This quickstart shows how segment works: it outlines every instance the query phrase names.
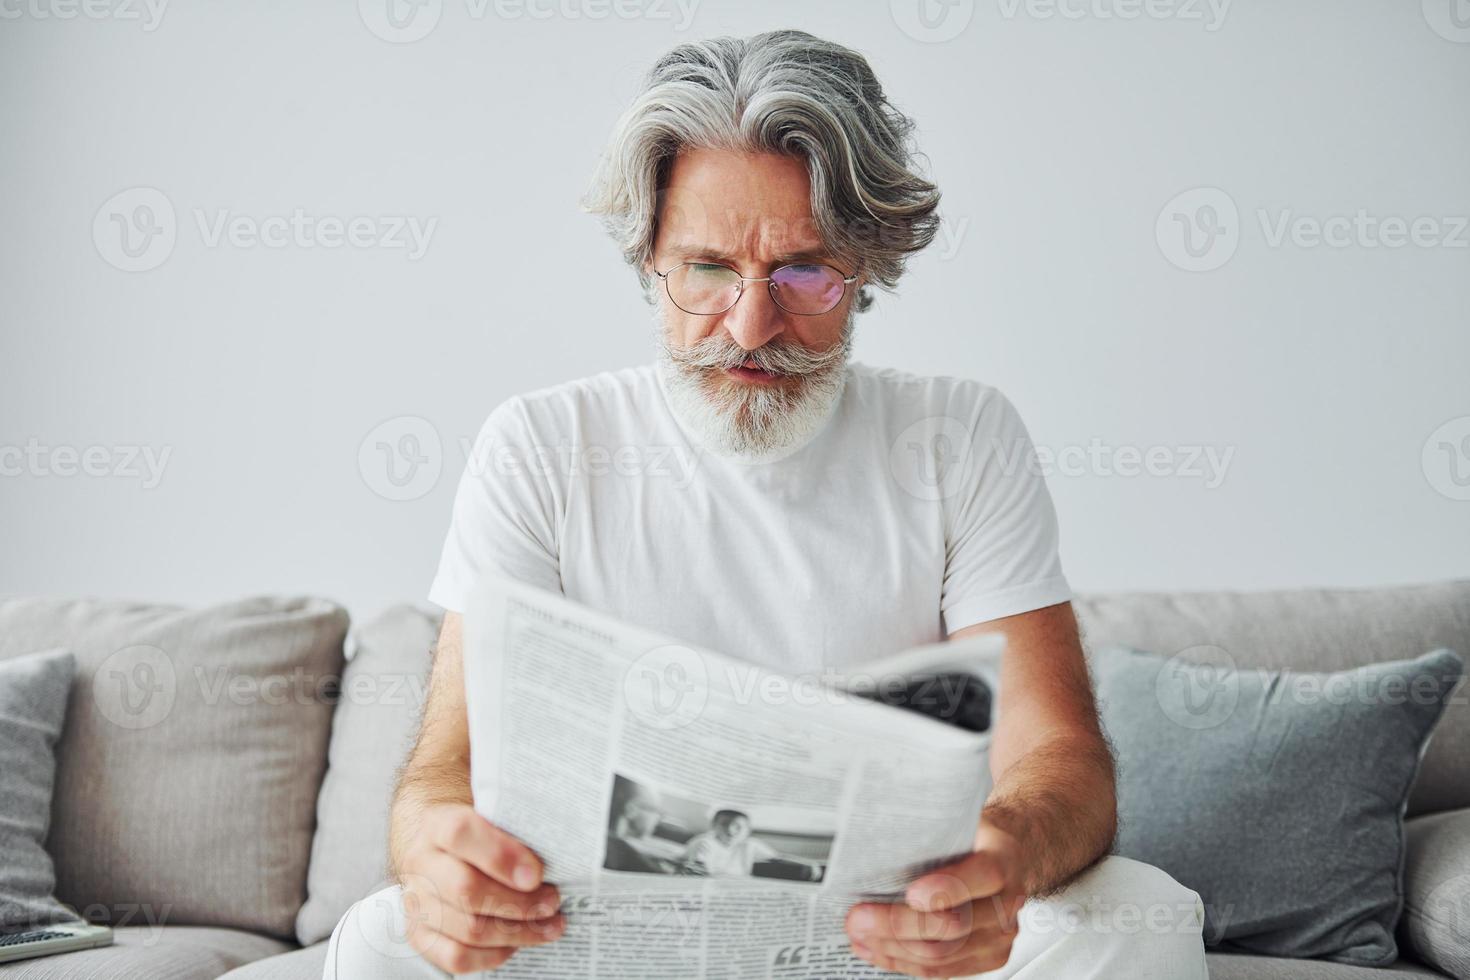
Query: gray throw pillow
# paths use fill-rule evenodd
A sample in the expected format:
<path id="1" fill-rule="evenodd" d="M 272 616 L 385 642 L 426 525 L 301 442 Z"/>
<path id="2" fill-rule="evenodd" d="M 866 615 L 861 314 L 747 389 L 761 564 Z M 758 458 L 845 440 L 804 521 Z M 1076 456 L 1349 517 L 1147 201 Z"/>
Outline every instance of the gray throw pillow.
<path id="1" fill-rule="evenodd" d="M 1115 852 L 1157 866 L 1200 895 L 1206 907 L 1205 941 L 1209 946 L 1280 957 L 1321 958 L 1364 966 L 1387 966 L 1397 959 L 1394 930 L 1402 905 L 1401 873 L 1405 851 L 1403 812 L 1427 741 L 1464 669 L 1459 655 L 1447 650 L 1331 674 L 1235 669 L 1226 651 L 1204 647 L 1167 659 L 1127 649 L 1099 650 L 1093 661 L 1103 721 L 1117 754 L 1120 827 Z"/>
<path id="2" fill-rule="evenodd" d="M 55 745 L 61 734 L 76 663 L 71 652 L 56 650 L 0 661 L 0 932 L 15 932 L 77 918 L 53 897 L 55 882 L 53 864 L 44 844 L 48 829 L 55 772 Z"/>

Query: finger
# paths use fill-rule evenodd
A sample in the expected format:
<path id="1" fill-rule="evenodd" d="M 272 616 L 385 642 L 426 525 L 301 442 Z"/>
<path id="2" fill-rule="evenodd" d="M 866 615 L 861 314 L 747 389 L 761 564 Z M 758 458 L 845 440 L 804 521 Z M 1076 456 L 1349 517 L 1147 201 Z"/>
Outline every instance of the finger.
<path id="1" fill-rule="evenodd" d="M 890 957 L 900 962 L 922 965 L 940 965 L 951 966 L 960 961 L 997 949 L 1010 949 L 1018 930 L 999 927 L 992 927 L 974 931 L 961 939 L 936 941 L 880 937 L 862 939 L 860 944 L 876 952 Z"/>
<path id="2" fill-rule="evenodd" d="M 512 948 L 481 948 L 466 945 L 424 926 L 419 926 L 410 930 L 409 939 L 412 946 L 430 963 L 452 974 L 460 974 L 499 969 L 516 951 Z"/>
<path id="3" fill-rule="evenodd" d="M 529 892 L 541 885 L 544 870 L 542 862 L 526 845 L 498 828 L 468 806 L 438 810 L 427 824 L 426 831 L 431 843 L 477 868 L 486 875 L 516 890 Z"/>
<path id="4" fill-rule="evenodd" d="M 432 912 L 435 904 L 451 907 L 469 913 L 497 918 L 526 921 L 546 919 L 555 914 L 560 904 L 559 892 L 554 885 L 544 884 L 530 892 L 517 891 L 484 874 L 481 870 L 446 852 L 435 849 L 419 860 L 417 873 L 404 879 L 405 889 L 425 907 L 425 914 Z"/>
<path id="5" fill-rule="evenodd" d="M 854 954 L 884 970 L 922 977 L 959 977 L 988 972 L 1003 967 L 1009 959 L 1012 946 L 1012 938 L 1000 938 L 987 942 L 978 942 L 972 937 L 956 952 L 947 951 L 922 960 L 909 955 L 897 955 L 856 942 L 852 943 Z"/>
<path id="6" fill-rule="evenodd" d="M 462 944 L 479 948 L 518 947 L 540 945 L 560 938 L 565 932 L 565 918 L 560 915 L 528 922 L 473 914 L 460 909 L 446 906 L 434 927 L 436 931 Z"/>
<path id="7" fill-rule="evenodd" d="M 999 893 L 1007 887 L 1010 877 L 1009 861 L 991 851 L 976 851 L 958 862 L 922 876 L 909 885 L 905 894 L 905 901 L 913 908 L 924 911 L 935 911 L 953 908 L 967 902 Z"/>
<path id="8" fill-rule="evenodd" d="M 970 902 L 956 908 L 933 912 L 920 911 L 902 903 L 860 903 L 849 910 L 845 923 L 848 934 L 853 938 L 866 942 L 883 938 L 894 938 L 933 941 L 945 941 L 965 938 L 976 925 L 975 906 Z"/>

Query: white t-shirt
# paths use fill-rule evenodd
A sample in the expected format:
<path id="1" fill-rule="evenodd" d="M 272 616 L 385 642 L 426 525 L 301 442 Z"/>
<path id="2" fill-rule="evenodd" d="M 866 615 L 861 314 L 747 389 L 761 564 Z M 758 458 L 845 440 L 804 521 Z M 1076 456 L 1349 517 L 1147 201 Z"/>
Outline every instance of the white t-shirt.
<path id="1" fill-rule="evenodd" d="M 462 611 L 479 573 L 491 569 L 686 642 L 792 673 L 848 668 L 979 623 L 1067 601 L 1072 597 L 1060 565 L 1055 511 L 1023 422 L 1000 391 L 975 381 L 911 375 L 852 363 L 843 393 L 820 430 L 780 458 L 755 463 L 708 452 L 671 411 L 654 366 L 620 370 L 510 398 L 493 411 L 481 429 L 458 488 L 451 523 L 429 599 L 451 611 Z"/>

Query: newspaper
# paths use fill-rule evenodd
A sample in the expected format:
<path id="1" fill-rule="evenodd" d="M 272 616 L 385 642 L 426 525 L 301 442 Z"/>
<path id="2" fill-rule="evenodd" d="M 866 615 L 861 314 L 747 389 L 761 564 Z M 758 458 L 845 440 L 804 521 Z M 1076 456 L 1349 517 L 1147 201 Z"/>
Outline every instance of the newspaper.
<path id="1" fill-rule="evenodd" d="M 480 584 L 466 612 L 464 670 L 471 749 L 471 781 L 476 811 L 538 852 L 562 897 L 567 932 L 553 943 L 520 950 L 494 978 L 846 978 L 892 976 L 853 955 L 843 928 L 846 911 L 860 901 L 899 901 L 907 882 L 970 851 L 990 782 L 987 733 L 978 733 L 858 695 L 923 674 L 963 670 L 998 690 L 1001 637 L 989 635 L 924 646 L 845 672 L 803 677 L 784 675 L 631 625 L 545 591 L 491 576 Z"/>

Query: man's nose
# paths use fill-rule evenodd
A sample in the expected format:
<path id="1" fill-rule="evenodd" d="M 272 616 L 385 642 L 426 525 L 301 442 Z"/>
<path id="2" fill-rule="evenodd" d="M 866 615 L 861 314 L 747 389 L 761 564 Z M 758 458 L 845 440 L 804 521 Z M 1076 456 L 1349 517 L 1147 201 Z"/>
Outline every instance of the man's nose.
<path id="1" fill-rule="evenodd" d="M 774 302 L 766 282 L 752 282 L 746 284 L 736 305 L 724 314 L 723 324 L 734 341 L 744 350 L 751 351 L 761 347 L 784 331 L 783 311 Z"/>

